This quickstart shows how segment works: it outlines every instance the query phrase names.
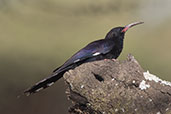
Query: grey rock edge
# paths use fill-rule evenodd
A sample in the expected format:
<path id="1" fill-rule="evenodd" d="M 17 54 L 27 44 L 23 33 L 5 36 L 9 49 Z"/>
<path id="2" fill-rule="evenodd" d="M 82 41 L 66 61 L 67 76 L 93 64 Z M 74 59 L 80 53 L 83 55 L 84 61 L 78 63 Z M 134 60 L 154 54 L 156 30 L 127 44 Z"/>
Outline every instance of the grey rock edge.
<path id="1" fill-rule="evenodd" d="M 128 55 L 127 60 L 121 61 L 115 60 L 104 60 L 87 63 L 81 65 L 72 70 L 70 70 L 64 74 L 64 79 L 68 87 L 66 91 L 68 98 L 72 101 L 73 105 L 69 109 L 69 114 L 171 114 L 171 83 L 167 81 L 164 81 L 153 75 L 148 72 L 144 72 L 144 71 L 136 60 L 132 55 Z"/>

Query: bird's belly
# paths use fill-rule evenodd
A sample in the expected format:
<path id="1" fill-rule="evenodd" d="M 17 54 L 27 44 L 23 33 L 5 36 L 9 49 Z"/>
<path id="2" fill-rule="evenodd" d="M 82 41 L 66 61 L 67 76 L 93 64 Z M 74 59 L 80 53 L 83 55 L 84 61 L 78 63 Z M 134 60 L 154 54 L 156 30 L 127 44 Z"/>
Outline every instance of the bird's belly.
<path id="1" fill-rule="evenodd" d="M 109 59 L 117 59 L 120 54 L 122 50 L 122 48 L 118 49 L 115 49 L 110 52 L 107 56 Z"/>

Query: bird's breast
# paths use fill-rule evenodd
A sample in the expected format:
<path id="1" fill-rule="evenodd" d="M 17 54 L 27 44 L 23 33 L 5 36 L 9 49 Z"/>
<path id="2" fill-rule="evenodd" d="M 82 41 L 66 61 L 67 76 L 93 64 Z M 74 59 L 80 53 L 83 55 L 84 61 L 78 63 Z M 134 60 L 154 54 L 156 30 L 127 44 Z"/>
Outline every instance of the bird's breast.
<path id="1" fill-rule="evenodd" d="M 119 44 L 121 45 L 114 46 L 112 50 L 111 51 L 108 56 L 113 59 L 114 58 L 115 59 L 119 56 L 122 51 L 123 47 L 123 44 Z"/>

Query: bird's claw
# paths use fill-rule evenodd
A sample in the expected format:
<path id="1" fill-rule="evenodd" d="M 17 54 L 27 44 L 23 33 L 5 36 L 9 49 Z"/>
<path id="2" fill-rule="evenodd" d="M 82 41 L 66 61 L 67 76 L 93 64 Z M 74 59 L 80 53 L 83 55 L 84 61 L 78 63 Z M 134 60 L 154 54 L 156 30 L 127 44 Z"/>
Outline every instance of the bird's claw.
<path id="1" fill-rule="evenodd" d="M 110 59 L 114 62 L 117 60 L 115 59 Z"/>

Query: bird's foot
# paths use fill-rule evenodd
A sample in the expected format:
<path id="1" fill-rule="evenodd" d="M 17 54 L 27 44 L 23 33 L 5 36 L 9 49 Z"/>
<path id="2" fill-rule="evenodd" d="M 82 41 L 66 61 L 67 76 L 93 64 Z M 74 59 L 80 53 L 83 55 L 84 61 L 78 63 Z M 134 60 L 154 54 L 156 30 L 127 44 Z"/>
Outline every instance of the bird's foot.
<path id="1" fill-rule="evenodd" d="M 115 59 L 110 59 L 114 62 L 117 60 Z"/>

